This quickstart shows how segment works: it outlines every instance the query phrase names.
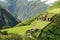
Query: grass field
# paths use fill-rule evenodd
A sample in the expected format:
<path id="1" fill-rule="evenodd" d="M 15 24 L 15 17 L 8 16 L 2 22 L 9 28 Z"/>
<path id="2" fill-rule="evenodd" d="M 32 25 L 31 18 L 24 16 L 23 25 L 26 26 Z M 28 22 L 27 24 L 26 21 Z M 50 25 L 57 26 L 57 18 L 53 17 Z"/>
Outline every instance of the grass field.
<path id="1" fill-rule="evenodd" d="M 24 35 L 27 30 L 32 29 L 39 28 L 37 29 L 42 29 L 43 28 L 51 22 L 39 20 L 35 20 L 35 21 L 30 24 L 31 25 L 25 26 L 17 26 L 13 28 L 5 29 L 1 30 L 1 31 L 5 31 L 5 30 L 9 32 L 7 33 L 15 33 L 20 35 Z M 58 14 L 56 13 L 60 13 L 60 8 L 56 8 L 58 9 L 49 10 L 48 12 L 52 14 L 48 14 L 48 17 L 53 17 L 51 16 L 55 15 L 55 13 Z M 45 15 L 45 14 L 44 13 L 44 15 Z"/>
<path id="2" fill-rule="evenodd" d="M 15 33 L 20 35 L 24 35 L 27 30 L 36 28 L 41 29 L 47 25 L 47 24 L 51 22 L 43 21 L 39 21 L 35 20 L 31 25 L 25 26 L 16 27 L 7 29 L 2 30 L 2 31 L 6 31 L 5 30 L 9 32 L 7 33 Z"/>
<path id="3" fill-rule="evenodd" d="M 56 14 L 60 13 L 60 8 L 55 8 L 57 9 L 48 10 L 48 12 L 52 13 L 56 13 Z"/>
<path id="4" fill-rule="evenodd" d="M 36 20 L 31 24 L 33 28 L 36 28 L 41 29 L 45 27 L 46 25 L 50 23 L 51 22 L 39 20 L 38 21 Z"/>

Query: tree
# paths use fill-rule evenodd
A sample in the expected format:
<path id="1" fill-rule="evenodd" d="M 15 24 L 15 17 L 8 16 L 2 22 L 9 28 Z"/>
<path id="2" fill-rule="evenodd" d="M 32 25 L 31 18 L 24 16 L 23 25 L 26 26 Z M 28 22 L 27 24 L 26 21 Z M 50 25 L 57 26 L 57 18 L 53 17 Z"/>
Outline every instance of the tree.
<path id="1" fill-rule="evenodd" d="M 60 14 L 58 14 L 58 15 L 54 17 L 54 21 L 49 25 L 47 26 L 43 29 L 42 30 L 40 35 L 39 36 L 39 40 L 60 40 Z"/>

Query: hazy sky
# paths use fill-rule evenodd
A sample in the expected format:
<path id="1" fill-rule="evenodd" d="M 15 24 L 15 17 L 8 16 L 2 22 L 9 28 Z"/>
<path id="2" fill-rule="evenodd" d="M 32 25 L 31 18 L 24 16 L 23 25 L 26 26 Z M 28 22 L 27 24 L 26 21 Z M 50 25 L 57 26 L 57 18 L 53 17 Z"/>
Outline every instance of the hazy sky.
<path id="1" fill-rule="evenodd" d="M 54 3 L 54 2 L 58 0 L 40 0 L 43 1 L 47 1 L 46 4 Z M 36 0 L 27 0 L 30 1 L 38 1 Z"/>
<path id="2" fill-rule="evenodd" d="M 0 0 L 0 1 L 7 2 L 6 0 Z"/>
<path id="3" fill-rule="evenodd" d="M 47 1 L 46 4 L 53 3 L 58 0 L 40 0 L 43 1 Z M 1 1 L 6 2 L 6 0 L 0 0 Z M 27 0 L 30 1 L 35 1 L 33 0 Z M 38 0 L 34 0 L 36 1 Z"/>
<path id="4" fill-rule="evenodd" d="M 47 4 L 53 3 L 58 0 L 40 0 L 43 1 L 41 2 L 46 1 L 46 5 Z M 5 0 L 0 0 L 1 1 L 5 2 L 6 3 L 8 2 Z M 30 1 L 38 1 L 36 0 L 27 0 Z"/>
<path id="5" fill-rule="evenodd" d="M 1 1 L 6 1 L 4 0 L 0 0 Z"/>
<path id="6" fill-rule="evenodd" d="M 58 0 L 40 0 L 43 1 L 47 1 L 46 4 L 47 4 L 53 3 Z"/>

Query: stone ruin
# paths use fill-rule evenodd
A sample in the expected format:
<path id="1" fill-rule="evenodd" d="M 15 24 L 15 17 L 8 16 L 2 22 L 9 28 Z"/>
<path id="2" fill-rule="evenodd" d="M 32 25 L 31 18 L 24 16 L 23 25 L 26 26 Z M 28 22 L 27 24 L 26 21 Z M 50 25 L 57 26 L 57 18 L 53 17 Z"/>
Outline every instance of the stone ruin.
<path id="1" fill-rule="evenodd" d="M 48 18 L 47 16 L 49 15 L 47 13 L 46 15 L 41 17 L 37 18 L 37 20 L 48 21 L 52 21 L 54 19 L 51 17 Z"/>
<path id="2" fill-rule="evenodd" d="M 30 29 L 32 30 L 27 30 L 26 33 L 27 36 L 32 36 L 32 33 L 37 32 L 38 29 Z"/>

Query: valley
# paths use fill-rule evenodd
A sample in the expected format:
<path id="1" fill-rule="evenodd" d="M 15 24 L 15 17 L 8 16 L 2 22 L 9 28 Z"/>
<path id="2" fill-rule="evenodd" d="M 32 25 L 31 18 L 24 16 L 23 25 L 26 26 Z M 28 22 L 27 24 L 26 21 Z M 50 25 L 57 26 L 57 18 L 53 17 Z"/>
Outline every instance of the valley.
<path id="1" fill-rule="evenodd" d="M 52 17 L 56 14 L 52 13 L 54 14 L 51 13 L 48 13 L 47 17 L 46 18 L 47 20 L 43 21 L 45 20 L 35 19 L 35 21 L 33 21 L 30 25 L 24 26 L 20 26 L 19 24 L 12 28 L 1 30 L 4 31 L 8 31 L 8 33 L 14 33 L 21 35 L 25 35 L 25 33 L 27 30 L 36 29 L 40 29 L 40 30 L 44 28 L 44 27 L 50 23 L 52 22 L 50 21 L 48 21 L 48 18 Z M 41 18 L 43 15 L 43 17 L 46 16 L 47 13 L 43 14 L 42 14 L 37 18 Z M 16 33 L 16 32 L 17 32 L 18 33 Z"/>
<path id="2" fill-rule="evenodd" d="M 45 4 L 45 2 L 40 2 L 39 0 L 35 2 L 36 1 L 32 2 L 27 2 L 26 0 L 22 1 L 24 0 L 19 0 L 16 2 L 16 0 L 11 2 L 10 0 L 9 3 L 14 3 L 12 2 L 16 3 L 15 2 L 17 3 L 13 5 L 15 5 L 16 9 L 13 8 L 15 6 L 12 7 L 11 7 L 12 5 L 10 7 L 10 8 L 14 9 L 12 11 L 11 9 L 10 11 L 9 6 L 6 10 L 1 4 L 0 7 L 0 25 L 2 25 L 4 25 L 0 27 L 2 27 L 2 29 L 0 29 L 0 39 L 3 40 L 60 40 L 60 4 L 59 6 L 60 2 L 59 0 L 52 4 L 52 6 L 47 6 L 49 5 Z M 13 13 L 17 12 L 16 13 L 15 15 L 17 14 L 18 16 L 18 19 L 17 16 L 15 16 L 11 14 L 15 14 Z M 1 23 L 6 23 L 10 25 L 7 25 L 5 26 L 6 25 Z M 21 2 L 21 4 L 18 3 Z M 14 26 L 9 26 L 12 25 Z M 42 3 L 42 5 L 40 4 Z M 18 4 L 20 5 L 17 5 Z M 3 18 L 5 19 L 2 19 Z M 3 22 L 4 21 L 6 22 Z"/>

